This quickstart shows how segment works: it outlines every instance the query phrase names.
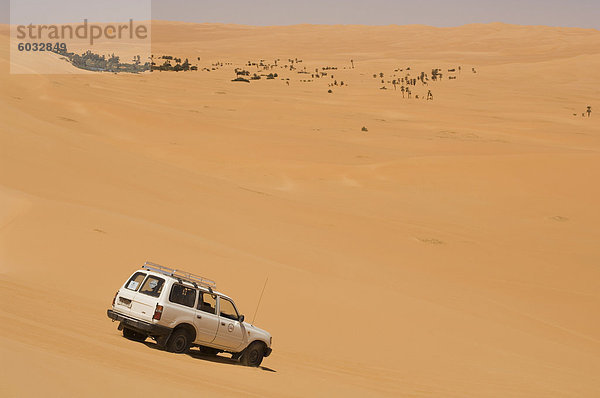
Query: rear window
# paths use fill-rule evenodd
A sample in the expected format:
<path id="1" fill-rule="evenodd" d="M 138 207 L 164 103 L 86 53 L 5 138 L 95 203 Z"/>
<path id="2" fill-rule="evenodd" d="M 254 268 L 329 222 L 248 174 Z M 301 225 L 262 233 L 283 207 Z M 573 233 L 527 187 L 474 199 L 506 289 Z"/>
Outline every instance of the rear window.
<path id="1" fill-rule="evenodd" d="M 162 291 L 163 286 L 165 281 L 164 279 L 152 276 L 149 276 L 143 284 L 139 292 L 153 297 L 159 297 Z"/>
<path id="2" fill-rule="evenodd" d="M 169 298 L 171 302 L 183 305 L 189 307 L 194 307 L 196 296 L 196 290 L 179 284 L 174 284 L 171 291 Z"/>
<path id="3" fill-rule="evenodd" d="M 140 286 L 141 283 L 147 274 L 140 272 L 136 272 L 127 283 L 125 287 L 130 290 L 137 291 Z"/>

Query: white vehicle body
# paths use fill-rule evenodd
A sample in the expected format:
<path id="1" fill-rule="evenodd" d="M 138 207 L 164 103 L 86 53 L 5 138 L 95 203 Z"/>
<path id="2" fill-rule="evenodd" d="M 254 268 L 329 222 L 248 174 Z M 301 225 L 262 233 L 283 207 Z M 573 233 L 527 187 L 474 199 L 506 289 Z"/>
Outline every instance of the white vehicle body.
<path id="1" fill-rule="evenodd" d="M 116 294 L 113 301 L 112 310 L 108 310 L 108 317 L 120 323 L 119 327 L 127 337 L 142 341 L 147 337 L 152 337 L 160 346 L 168 348 L 170 343 L 173 352 L 184 352 L 191 346 L 198 346 L 213 353 L 228 352 L 236 359 L 243 355 L 249 346 L 257 348 L 260 355 L 259 365 L 263 357 L 270 355 L 272 339 L 269 333 L 244 321 L 244 316 L 239 313 L 233 300 L 226 295 L 215 290 L 216 285 L 213 281 L 191 274 L 147 262 L 129 278 Z M 174 347 L 173 337 L 183 335 L 189 340 L 182 343 L 185 347 Z"/>

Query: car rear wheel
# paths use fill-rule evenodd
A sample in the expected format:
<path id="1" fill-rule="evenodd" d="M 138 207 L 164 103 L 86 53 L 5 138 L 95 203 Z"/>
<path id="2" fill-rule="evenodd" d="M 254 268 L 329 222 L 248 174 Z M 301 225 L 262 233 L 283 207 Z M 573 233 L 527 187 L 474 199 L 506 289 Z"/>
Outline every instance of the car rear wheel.
<path id="1" fill-rule="evenodd" d="M 256 367 L 260 366 L 264 357 L 264 344 L 259 342 L 254 342 L 244 350 L 240 360 L 241 364 L 245 366 Z"/>
<path id="2" fill-rule="evenodd" d="M 128 328 L 123 328 L 122 332 L 124 337 L 130 340 L 141 342 L 145 341 L 147 337 L 148 336 L 144 334 L 133 330 Z"/>
<path id="3" fill-rule="evenodd" d="M 169 338 L 166 347 L 168 352 L 179 353 L 185 353 L 189 350 L 190 344 L 190 339 L 188 334 L 184 329 L 180 329 L 174 331 Z"/>

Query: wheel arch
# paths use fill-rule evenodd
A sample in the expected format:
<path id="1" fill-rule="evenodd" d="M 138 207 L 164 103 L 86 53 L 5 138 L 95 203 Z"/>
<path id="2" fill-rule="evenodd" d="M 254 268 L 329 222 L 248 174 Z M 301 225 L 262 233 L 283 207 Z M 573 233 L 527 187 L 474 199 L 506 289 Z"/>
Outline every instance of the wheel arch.
<path id="1" fill-rule="evenodd" d="M 260 344 L 263 348 L 265 351 L 268 347 L 268 346 L 266 342 L 260 339 L 254 339 L 254 340 L 250 342 L 244 350 L 245 350 L 252 345 L 256 343 L 256 344 Z"/>
<path id="2" fill-rule="evenodd" d="M 188 334 L 190 337 L 190 343 L 193 344 L 196 339 L 197 334 L 196 330 L 194 326 L 188 323 L 181 323 L 174 328 L 173 331 L 174 332 L 178 330 L 185 330 Z"/>

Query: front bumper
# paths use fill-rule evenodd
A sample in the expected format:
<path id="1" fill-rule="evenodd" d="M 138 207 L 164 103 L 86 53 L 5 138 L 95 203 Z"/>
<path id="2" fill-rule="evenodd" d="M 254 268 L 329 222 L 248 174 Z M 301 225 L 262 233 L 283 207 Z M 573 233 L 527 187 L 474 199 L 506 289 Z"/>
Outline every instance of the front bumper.
<path id="1" fill-rule="evenodd" d="M 267 347 L 266 351 L 265 349 L 264 357 L 266 357 L 270 356 L 272 352 L 272 348 L 268 347 Z"/>
<path id="2" fill-rule="evenodd" d="M 172 333 L 172 329 L 164 326 L 152 324 L 129 317 L 109 309 L 107 312 L 107 316 L 114 321 L 120 322 L 119 329 L 120 330 L 125 326 L 136 331 L 146 334 L 150 336 L 155 336 L 159 337 L 164 336 L 168 336 Z"/>

